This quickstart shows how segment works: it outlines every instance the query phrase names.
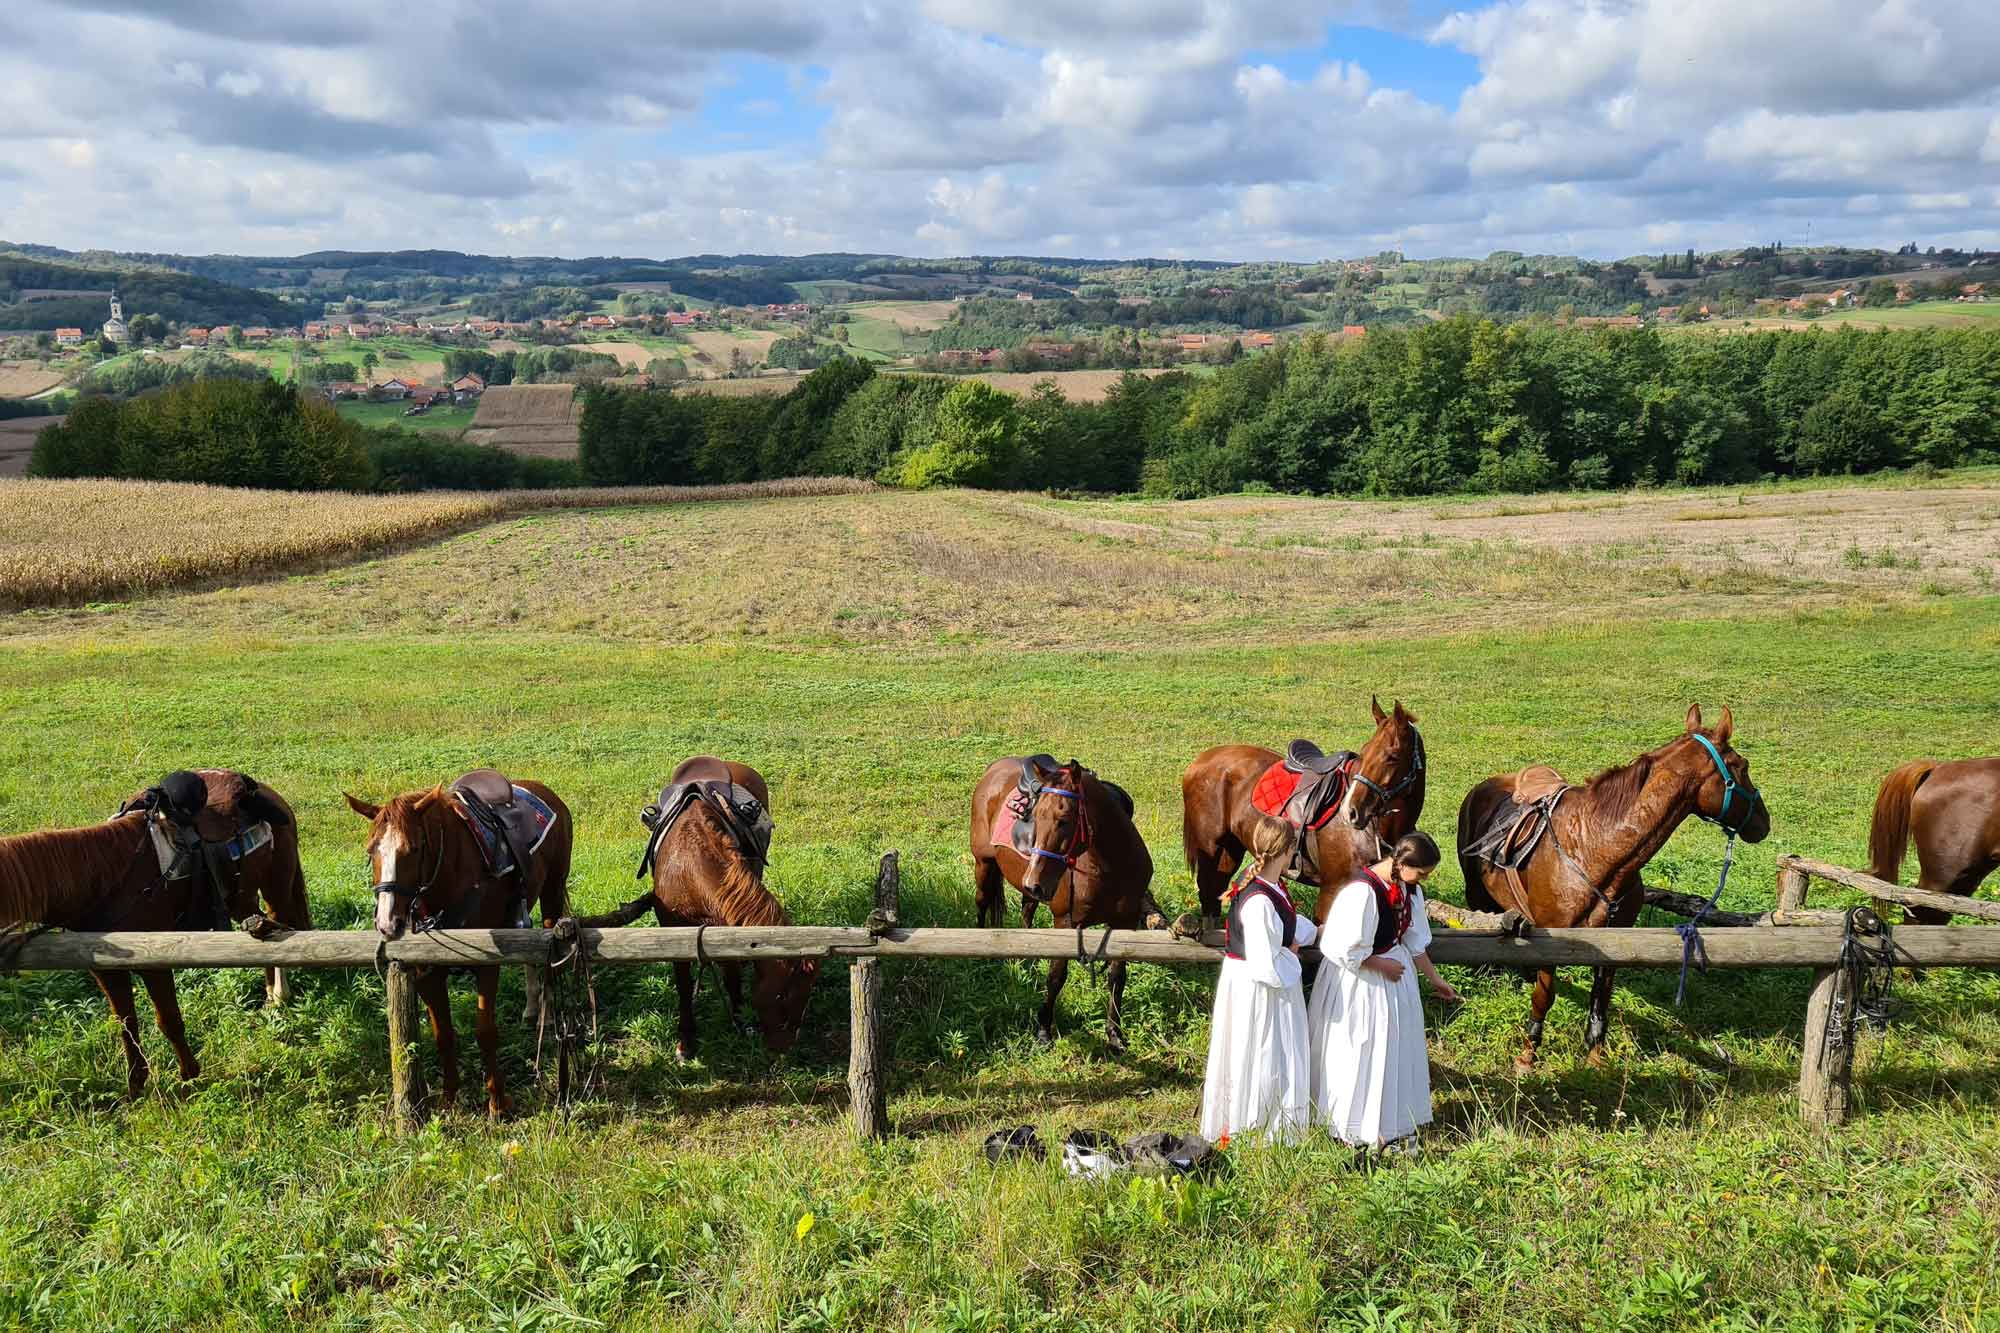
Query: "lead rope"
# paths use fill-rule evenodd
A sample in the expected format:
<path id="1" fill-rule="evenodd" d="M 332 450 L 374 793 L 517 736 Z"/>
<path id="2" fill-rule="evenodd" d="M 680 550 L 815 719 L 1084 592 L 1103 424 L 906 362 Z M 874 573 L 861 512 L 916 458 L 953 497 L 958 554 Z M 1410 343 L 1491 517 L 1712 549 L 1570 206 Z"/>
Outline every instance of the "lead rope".
<path id="1" fill-rule="evenodd" d="M 1848 974 L 1851 1003 L 1843 1004 L 1838 989 L 1822 1045 L 1822 1061 L 1827 1050 L 1839 1050 L 1852 1042 L 1857 1021 L 1880 1032 L 1894 1016 L 1898 1004 L 1890 995 L 1896 961 L 1891 928 L 1868 907 L 1858 906 L 1846 912 L 1839 968 Z M 1877 936 L 1874 943 L 1864 941 L 1865 934 Z"/>
<path id="2" fill-rule="evenodd" d="M 545 969 L 542 1010 L 538 1021 L 535 1077 L 540 1079 L 543 1037 L 553 1018 L 555 1040 L 558 1106 L 568 1109 L 573 1101 L 588 1097 L 598 1084 L 599 1066 L 594 1057 L 586 1071 L 580 1053 L 586 1047 L 594 1050 L 598 1043 L 597 1005 L 589 951 L 574 918 L 565 918 L 549 933 L 549 956 Z M 560 947 L 567 944 L 568 954 L 558 957 Z"/>
<path id="3" fill-rule="evenodd" d="M 1731 830 L 1726 836 L 1725 855 L 1716 889 L 1692 919 L 1674 927 L 1683 942 L 1683 955 L 1675 1000 L 1676 1007 L 1683 1004 L 1690 963 L 1694 963 L 1699 971 L 1705 975 L 1708 965 L 1705 946 L 1699 931 L 1699 923 L 1715 906 L 1726 884 L 1731 866 L 1736 834 Z"/>

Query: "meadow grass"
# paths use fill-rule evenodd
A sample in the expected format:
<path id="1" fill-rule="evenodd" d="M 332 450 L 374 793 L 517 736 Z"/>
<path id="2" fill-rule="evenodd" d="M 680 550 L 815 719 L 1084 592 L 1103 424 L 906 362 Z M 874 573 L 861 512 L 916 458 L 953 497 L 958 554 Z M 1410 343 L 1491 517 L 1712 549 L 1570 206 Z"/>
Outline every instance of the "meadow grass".
<path id="1" fill-rule="evenodd" d="M 103 1005 L 81 975 L 0 977 L 0 1324 L 495 1327 L 1990 1327 L 1996 1299 L 1997 985 L 1985 975 L 1936 972 L 1909 984 L 1907 1018 L 1862 1051 L 1856 1123 L 1831 1134 L 1801 1127 L 1792 1102 L 1806 975 L 1788 971 L 1698 977 L 1682 1010 L 1664 972 L 1621 977 L 1607 1070 L 1581 1065 L 1582 972 L 1565 976 L 1538 1074 L 1510 1076 L 1526 1000 L 1508 977 L 1459 975 L 1468 1003 L 1433 1016 L 1440 1125 L 1425 1163 L 1363 1176 L 1333 1146 L 1232 1150 L 1233 1171 L 1207 1185 L 1070 1181 L 1052 1164 L 987 1168 L 976 1144 L 997 1126 L 1188 1128 L 1198 1105 L 1209 975 L 1137 968 L 1126 1000 L 1127 1058 L 1102 1048 L 1103 991 L 1076 970 L 1049 1051 L 1028 1039 L 1039 970 L 1019 963 L 884 964 L 894 1057 L 888 1144 L 852 1147 L 844 1121 L 845 975 L 826 969 L 799 1048 L 780 1060 L 730 1033 L 705 982 L 701 1060 L 674 1061 L 671 973 L 662 967 L 599 972 L 606 1093 L 566 1117 L 528 1086 L 532 1038 L 509 1021 L 502 1051 L 522 1112 L 506 1125 L 458 1116 L 401 1142 L 381 1128 L 386 1065 L 379 980 L 368 972 L 307 975 L 286 1011 L 253 1011 L 251 974 L 183 974 L 203 1080 L 183 1087 L 150 1030 L 157 1080 L 137 1104 L 117 1102 L 122 1065 Z M 952 497 L 853 497 L 515 517 L 434 548 L 251 589 L 7 619 L 0 663 L 0 829 L 96 819 L 141 780 L 186 763 L 229 763 L 273 784 L 296 804 L 318 923 L 358 928 L 370 912 L 361 828 L 339 793 L 380 796 L 488 763 L 551 783 L 578 817 L 574 900 L 591 911 L 628 897 L 643 834 L 635 815 L 680 757 L 703 750 L 752 761 L 770 778 L 778 827 L 770 881 L 803 922 L 859 921 L 880 851 L 904 852 L 906 921 L 971 924 L 965 796 L 989 758 L 1037 747 L 1078 756 L 1131 789 L 1170 909 L 1193 899 L 1179 851 L 1178 772 L 1199 748 L 1224 740 L 1359 742 L 1371 691 L 1419 713 L 1433 764 L 1426 825 L 1447 840 L 1457 795 L 1485 774 L 1544 759 L 1578 777 L 1675 735 L 1688 702 L 1736 707 L 1737 741 L 1774 810 L 1774 837 L 1739 854 L 1725 905 L 1765 908 L 1779 851 L 1858 864 L 1875 776 L 1910 754 L 1987 751 L 2000 698 L 2000 605 L 1843 585 L 1832 571 L 1744 608 L 1717 596 L 1630 605 L 1635 582 L 1565 615 L 1516 609 L 1474 633 L 1336 626 L 1352 583 L 1290 574 L 1269 595 L 1206 534 L 1138 548 L 1165 600 L 1138 616 L 1115 613 L 1141 586 L 1113 536 L 1052 525 L 1089 507 Z M 826 638 L 807 598 L 832 587 L 952 618 L 922 633 Z M 1720 865 L 1720 837 L 1692 823 L 1653 861 L 1648 882 L 1705 892 Z M 1236 599 L 1234 628 L 1178 629 L 1187 587 Z M 1458 606 L 1490 608 L 1503 588 L 1463 561 Z M 803 592 L 752 617 L 715 615 L 725 598 L 777 598 L 787 582 Z M 1513 571 L 1588 587 L 1585 560 Z M 1675 582 L 1661 551 L 1633 548 L 1651 581 Z M 1053 614 L 1061 634 L 1024 646 L 1023 624 Z M 743 527 L 762 545 L 713 545 Z M 638 598 L 632 623 L 604 609 Z"/>
<path id="2" fill-rule="evenodd" d="M 406 415 L 407 404 L 396 401 L 374 403 L 358 401 L 343 401 L 336 406 L 340 415 L 370 428 L 393 427 L 415 431 L 458 434 L 471 425 L 476 408 L 472 406 L 456 406 L 434 407 L 420 415 Z"/>

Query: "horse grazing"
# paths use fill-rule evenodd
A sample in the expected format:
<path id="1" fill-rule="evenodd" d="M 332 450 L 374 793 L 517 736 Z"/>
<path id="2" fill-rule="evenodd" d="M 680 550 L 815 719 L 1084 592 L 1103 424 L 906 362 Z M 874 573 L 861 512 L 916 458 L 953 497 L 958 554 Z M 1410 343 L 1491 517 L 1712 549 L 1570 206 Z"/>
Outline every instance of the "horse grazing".
<path id="1" fill-rule="evenodd" d="M 790 916 L 763 881 L 771 827 L 767 783 L 755 769 L 741 763 L 699 755 L 679 765 L 658 802 L 643 818 L 653 834 L 639 873 L 652 879 L 652 893 L 631 906 L 649 903 L 660 926 L 772 926 L 793 924 Z M 774 1053 L 789 1050 L 797 1039 L 820 965 L 817 959 L 757 961 L 752 999 L 764 1043 Z M 691 1060 L 697 1048 L 694 964 L 678 961 L 674 966 L 679 1005 L 678 1056 Z M 733 1022 L 740 1007 L 743 964 L 721 964 L 725 1000 Z"/>
<path id="2" fill-rule="evenodd" d="M 1370 697 L 1376 730 L 1360 752 L 1341 769 L 1346 782 L 1336 817 L 1301 834 L 1302 852 L 1322 890 L 1317 919 L 1324 920 L 1333 894 L 1357 875 L 1359 866 L 1376 859 L 1376 838 L 1391 843 L 1416 828 L 1425 799 L 1426 758 L 1416 718 L 1398 700 L 1387 713 Z M 1261 777 L 1282 759 L 1277 752 L 1256 745 L 1230 744 L 1207 749 L 1190 764 L 1182 776 L 1184 854 L 1196 879 L 1203 922 L 1211 926 L 1221 919 L 1221 897 L 1244 858 L 1249 831 L 1259 816 L 1251 797 Z M 1355 838 L 1354 829 L 1364 829 L 1374 837 Z"/>
<path id="3" fill-rule="evenodd" d="M 0 926 L 95 931 L 156 931 L 222 928 L 258 914 L 260 897 L 269 917 L 290 928 L 311 929 L 295 823 L 290 806 L 279 794 L 241 773 L 225 770 L 180 771 L 128 800 L 116 816 L 100 824 L 0 838 Z M 117 1019 L 128 1068 L 127 1096 L 137 1097 L 151 1072 L 139 1042 L 130 969 L 92 971 Z M 145 969 L 137 971 L 154 1004 L 158 1028 L 173 1047 L 183 1079 L 197 1078 L 201 1068 L 188 1043 L 172 970 Z M 267 974 L 267 1000 L 283 998 L 283 978 Z"/>
<path id="4" fill-rule="evenodd" d="M 1705 731 L 1698 704 L 1687 711 L 1684 734 L 1620 767 L 1610 768 L 1578 788 L 1562 782 L 1553 769 L 1539 766 L 1485 780 L 1469 792 L 1459 810 L 1458 847 L 1469 907 L 1516 913 L 1533 927 L 1632 925 L 1643 903 L 1641 869 L 1691 814 L 1751 843 L 1761 842 L 1771 830 L 1768 809 L 1750 779 L 1748 761 L 1730 747 L 1734 717 L 1725 707 L 1718 725 Z M 1589 1062 L 1599 1065 L 1608 1028 L 1614 969 L 1600 966 L 1594 972 L 1585 1040 Z M 1523 1071 L 1532 1068 L 1554 991 L 1555 969 L 1543 968 L 1537 974 L 1525 1044 L 1515 1063 Z"/>
<path id="5" fill-rule="evenodd" d="M 1920 873 L 1917 888 L 1941 894 L 1971 895 L 2000 862 L 2000 757 L 1947 762 L 1923 758 L 1900 766 L 1883 780 L 1876 800 L 1870 834 L 1871 875 L 1895 884 L 1912 835 L 1916 840 Z M 1905 917 L 1920 924 L 1947 924 L 1951 914 L 1937 909 L 1905 906 Z"/>
<path id="6" fill-rule="evenodd" d="M 1135 824 L 1129 796 L 1072 760 L 1060 766 L 1048 755 L 996 759 L 976 785 L 971 802 L 970 835 L 978 924 L 999 927 L 1005 904 L 1005 884 L 1013 884 L 1022 894 L 1023 927 L 1032 926 L 1038 906 L 1047 904 L 1058 928 L 1159 928 L 1166 920 L 1150 893 L 1152 859 Z M 1119 1014 L 1127 970 L 1121 959 L 1109 963 L 1106 1044 L 1115 1053 L 1125 1050 Z M 1051 959 L 1045 1001 L 1035 1022 L 1037 1040 L 1051 1043 L 1057 1000 L 1066 982 L 1069 959 Z"/>
<path id="7" fill-rule="evenodd" d="M 491 769 L 470 772 L 453 784 L 399 795 L 378 806 L 344 794 L 351 809 L 371 823 L 367 850 L 374 880 L 376 928 L 384 940 L 394 940 L 408 930 L 509 928 L 528 924 L 530 910 L 539 903 L 543 926 L 552 926 L 565 911 L 574 825 L 568 809 L 546 785 L 527 780 L 512 782 Z M 416 989 L 428 1010 L 440 1059 L 443 1107 L 454 1108 L 460 1084 L 456 1035 L 450 1011 L 446 966 L 414 967 Z M 500 970 L 497 965 L 473 966 L 477 996 L 476 1036 L 484 1065 L 489 1115 L 498 1118 L 510 1110 L 499 1068 L 496 999 Z M 528 968 L 526 1021 L 536 1022 L 541 1016 L 540 971 Z"/>

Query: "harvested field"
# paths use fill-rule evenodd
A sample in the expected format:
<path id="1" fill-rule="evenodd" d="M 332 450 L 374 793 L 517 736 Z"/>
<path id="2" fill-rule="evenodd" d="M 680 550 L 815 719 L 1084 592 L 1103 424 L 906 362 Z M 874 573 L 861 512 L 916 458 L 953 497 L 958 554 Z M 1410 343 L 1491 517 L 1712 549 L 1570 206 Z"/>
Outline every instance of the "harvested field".
<path id="1" fill-rule="evenodd" d="M 846 304 L 843 308 L 855 316 L 891 321 L 907 328 L 922 331 L 934 330 L 949 322 L 958 308 L 958 304 L 951 301 L 857 301 Z"/>
<path id="2" fill-rule="evenodd" d="M 622 341 L 604 341 L 578 344 L 575 350 L 591 352 L 616 357 L 623 366 L 642 369 L 653 359 L 674 356 L 673 352 L 660 349 L 649 348 L 637 343 Z"/>
<path id="3" fill-rule="evenodd" d="M 464 437 L 467 443 L 488 445 L 526 456 L 565 458 L 576 456 L 579 430 L 579 408 L 574 385 L 511 385 L 490 387 L 481 397 L 477 411 Z"/>
<path id="4" fill-rule="evenodd" d="M 436 492 L 406 496 L 300 493 L 119 480 L 21 480 L 0 482 L 0 610 L 82 604 L 222 580 L 245 582 L 287 571 L 337 564 L 409 543 L 437 538 L 513 514 L 531 511 L 840 495 L 875 489 L 871 483 L 842 478 L 806 478 L 731 486 L 607 488 L 479 493 Z"/>
<path id="5" fill-rule="evenodd" d="M 447 630 L 584 632 L 601 639 L 869 644 L 935 650 L 971 640 L 1022 649 L 1059 648 L 1086 640 L 1126 649 L 1227 644 L 1255 632 L 1298 643 L 1333 641 L 1391 626 L 1410 633 L 1499 627 L 1550 616 L 1571 623 L 1903 604 L 1988 589 L 2000 562 L 2000 493 L 1979 485 L 1901 489 L 1825 488 L 1780 493 L 1762 520 L 1675 517 L 1734 507 L 1735 492 L 1526 500 L 1504 505 L 1229 497 L 1195 502 L 1065 501 L 1030 495 L 966 491 L 837 495 L 796 506 L 604 510 L 526 516 L 372 564 L 247 592 L 221 591 L 146 607 L 134 623 L 194 618 L 218 628 L 280 616 L 300 635 L 345 628 L 425 635 Z M 562 506 L 561 494 L 519 493 L 520 508 Z"/>
<path id="6" fill-rule="evenodd" d="M 0 420 L 0 477 L 19 477 L 25 472 L 36 439 L 42 428 L 62 422 L 62 417 L 26 417 Z"/>
<path id="7" fill-rule="evenodd" d="M 64 377 L 63 372 L 44 369 L 34 363 L 0 362 L 0 398 L 27 398 L 43 393 L 60 385 Z"/>
<path id="8" fill-rule="evenodd" d="M 692 361 L 714 374 L 729 369 L 732 351 L 740 349 L 753 365 L 762 363 L 771 348 L 784 334 L 776 331 L 747 331 L 741 335 L 716 330 L 683 334 L 696 354 Z"/>

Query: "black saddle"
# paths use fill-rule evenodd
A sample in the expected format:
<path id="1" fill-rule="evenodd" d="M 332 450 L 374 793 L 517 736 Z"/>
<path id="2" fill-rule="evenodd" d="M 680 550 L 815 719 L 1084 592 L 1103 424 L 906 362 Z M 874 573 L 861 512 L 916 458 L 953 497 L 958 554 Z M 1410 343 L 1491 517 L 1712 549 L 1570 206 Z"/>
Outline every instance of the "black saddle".
<path id="1" fill-rule="evenodd" d="M 494 843 L 488 866 L 499 876 L 518 870 L 521 882 L 526 879 L 531 860 L 553 819 L 553 812 L 541 809 L 517 791 L 511 780 L 496 770 L 488 768 L 468 771 L 448 788 L 459 804 L 491 837 Z"/>
<path id="2" fill-rule="evenodd" d="M 750 790 L 734 783 L 727 763 L 703 755 L 683 762 L 674 772 L 656 803 L 643 809 L 640 822 L 652 832 L 635 877 L 643 880 L 651 876 L 659 845 L 685 811 L 698 802 L 710 810 L 742 855 L 761 873 L 768 860 L 768 851 L 775 825 L 767 808 Z"/>
<path id="3" fill-rule="evenodd" d="M 1017 781 L 1017 791 L 1027 796 L 1029 806 L 1062 768 L 1050 754 L 1039 753 L 1022 758 L 1020 775 Z M 1107 790 L 1129 819 L 1135 815 L 1135 804 L 1127 791 L 1117 784 L 1103 779 L 1092 770 L 1084 769 L 1085 773 Z"/>
<path id="4" fill-rule="evenodd" d="M 1292 740 L 1287 748 L 1284 761 L 1287 768 L 1299 774 L 1322 775 L 1331 774 L 1354 757 L 1352 752 L 1344 751 L 1329 756 L 1312 742 L 1303 738 Z"/>

